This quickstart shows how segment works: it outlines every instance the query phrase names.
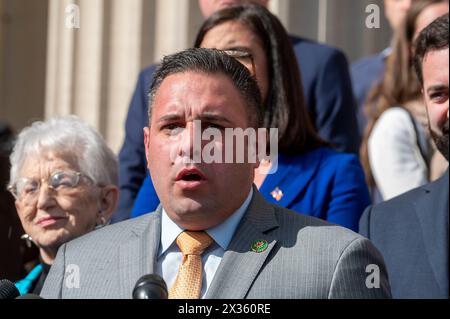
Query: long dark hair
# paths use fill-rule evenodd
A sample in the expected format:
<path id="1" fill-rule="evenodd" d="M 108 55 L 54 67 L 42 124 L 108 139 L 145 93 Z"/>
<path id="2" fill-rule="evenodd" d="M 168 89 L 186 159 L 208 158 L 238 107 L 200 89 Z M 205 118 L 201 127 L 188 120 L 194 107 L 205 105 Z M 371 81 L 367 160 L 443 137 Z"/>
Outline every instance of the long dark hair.
<path id="1" fill-rule="evenodd" d="M 416 0 L 408 11 L 403 22 L 394 37 L 392 52 L 387 59 L 386 63 L 386 67 L 382 81 L 372 87 L 364 107 L 369 121 L 364 133 L 363 139 L 360 150 L 360 157 L 366 176 L 366 180 L 370 186 L 374 186 L 375 182 L 371 170 L 368 152 L 368 140 L 373 129 L 380 116 L 388 109 L 395 106 L 403 107 L 409 102 L 421 99 L 421 87 L 418 79 L 413 67 L 413 62 L 412 51 L 417 19 L 421 12 L 431 5 L 448 2 L 448 0 Z"/>
<path id="2" fill-rule="evenodd" d="M 205 21 L 198 32 L 195 42 L 195 47 L 199 47 L 208 31 L 221 24 L 230 21 L 237 21 L 250 28 L 253 33 L 261 40 L 267 58 L 269 82 L 269 89 L 267 97 L 264 103 L 264 127 L 269 128 L 279 128 L 279 151 L 287 155 L 297 155 L 328 144 L 319 137 L 313 125 L 308 113 L 302 87 L 300 72 L 290 38 L 279 19 L 262 6 L 249 4 L 240 6 L 232 6 L 217 12 Z"/>

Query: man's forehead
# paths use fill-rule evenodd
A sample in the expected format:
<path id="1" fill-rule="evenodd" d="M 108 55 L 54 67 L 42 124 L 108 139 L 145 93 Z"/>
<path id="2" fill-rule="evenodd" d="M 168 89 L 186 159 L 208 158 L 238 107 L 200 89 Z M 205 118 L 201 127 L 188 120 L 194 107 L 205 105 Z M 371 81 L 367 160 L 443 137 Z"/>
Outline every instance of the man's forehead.
<path id="1" fill-rule="evenodd" d="M 449 72 L 448 68 L 449 64 L 449 48 L 441 50 L 433 50 L 427 53 L 424 57 L 422 67 L 423 65 L 423 76 L 425 85 L 435 85 L 435 82 L 441 82 L 441 84 L 448 84 L 448 80 Z"/>
<path id="2" fill-rule="evenodd" d="M 154 101 L 154 114 L 160 118 L 169 113 L 183 115 L 190 115 L 194 113 L 211 114 L 221 114 L 239 111 L 240 107 L 246 109 L 243 100 L 238 90 L 227 76 L 220 73 L 210 74 L 202 72 L 190 71 L 177 73 L 168 76 L 164 79 L 156 93 Z"/>
<path id="3" fill-rule="evenodd" d="M 215 73 L 209 73 L 201 71 L 195 71 L 191 70 L 187 71 L 179 72 L 168 75 L 162 82 L 156 93 L 156 97 L 163 93 L 167 94 L 167 92 L 173 93 L 182 90 L 189 90 L 189 92 L 202 93 L 207 89 L 213 93 L 221 93 L 225 90 L 223 89 L 232 88 L 237 91 L 229 78 L 224 74 L 219 72 Z"/>

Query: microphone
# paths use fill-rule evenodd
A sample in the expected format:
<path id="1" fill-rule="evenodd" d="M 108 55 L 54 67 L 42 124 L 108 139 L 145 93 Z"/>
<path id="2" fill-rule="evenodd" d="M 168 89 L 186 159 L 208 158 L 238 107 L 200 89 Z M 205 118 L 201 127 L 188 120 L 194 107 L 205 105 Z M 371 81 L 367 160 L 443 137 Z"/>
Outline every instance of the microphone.
<path id="1" fill-rule="evenodd" d="M 167 286 L 164 280 L 159 276 L 155 274 L 148 274 L 150 275 L 145 275 L 140 278 L 137 282 L 133 290 L 132 295 L 133 299 L 168 299 L 168 295 Z"/>
<path id="2" fill-rule="evenodd" d="M 26 294 L 21 296 L 20 296 L 14 299 L 45 299 L 36 294 Z"/>
<path id="3" fill-rule="evenodd" d="M 20 292 L 19 291 L 14 284 L 14 283 L 6 279 L 2 280 L 0 280 L 0 299 L 14 299 L 19 296 L 20 296 Z"/>

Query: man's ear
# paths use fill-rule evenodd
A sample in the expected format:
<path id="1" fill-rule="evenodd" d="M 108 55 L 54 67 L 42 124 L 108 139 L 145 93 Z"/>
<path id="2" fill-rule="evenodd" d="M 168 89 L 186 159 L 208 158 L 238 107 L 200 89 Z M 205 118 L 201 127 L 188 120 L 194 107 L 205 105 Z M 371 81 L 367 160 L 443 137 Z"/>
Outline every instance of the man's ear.
<path id="1" fill-rule="evenodd" d="M 254 169 L 258 169 L 261 165 L 267 165 L 266 161 L 262 164 L 262 160 L 266 158 L 268 146 L 270 142 L 270 137 L 269 130 L 265 129 L 261 130 L 259 129 L 257 130 L 256 149 L 256 162 L 254 166 Z"/>
<path id="2" fill-rule="evenodd" d="M 103 187 L 102 187 L 100 196 L 99 211 L 97 215 L 97 225 L 100 225 L 110 220 L 116 208 L 118 202 L 119 192 L 119 188 L 114 185 L 108 185 Z"/>
<path id="3" fill-rule="evenodd" d="M 255 163 L 252 163 L 253 168 L 254 170 L 258 169 L 261 163 L 261 159 L 259 155 L 260 153 L 260 142 L 258 138 L 256 140 L 256 148 L 255 150 L 256 154 L 255 159 L 256 159 Z"/>

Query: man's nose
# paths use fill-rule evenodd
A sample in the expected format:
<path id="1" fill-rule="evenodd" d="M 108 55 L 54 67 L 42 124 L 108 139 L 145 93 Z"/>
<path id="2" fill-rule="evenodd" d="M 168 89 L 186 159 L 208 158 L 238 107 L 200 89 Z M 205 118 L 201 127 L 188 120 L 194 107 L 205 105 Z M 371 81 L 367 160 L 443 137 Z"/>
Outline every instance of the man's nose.
<path id="1" fill-rule="evenodd" d="M 201 151 L 201 145 L 197 145 L 199 140 L 201 142 L 201 121 L 194 121 L 186 124 L 185 130 L 183 131 L 179 155 L 182 157 L 186 157 L 190 159 L 195 159 L 200 155 Z"/>

